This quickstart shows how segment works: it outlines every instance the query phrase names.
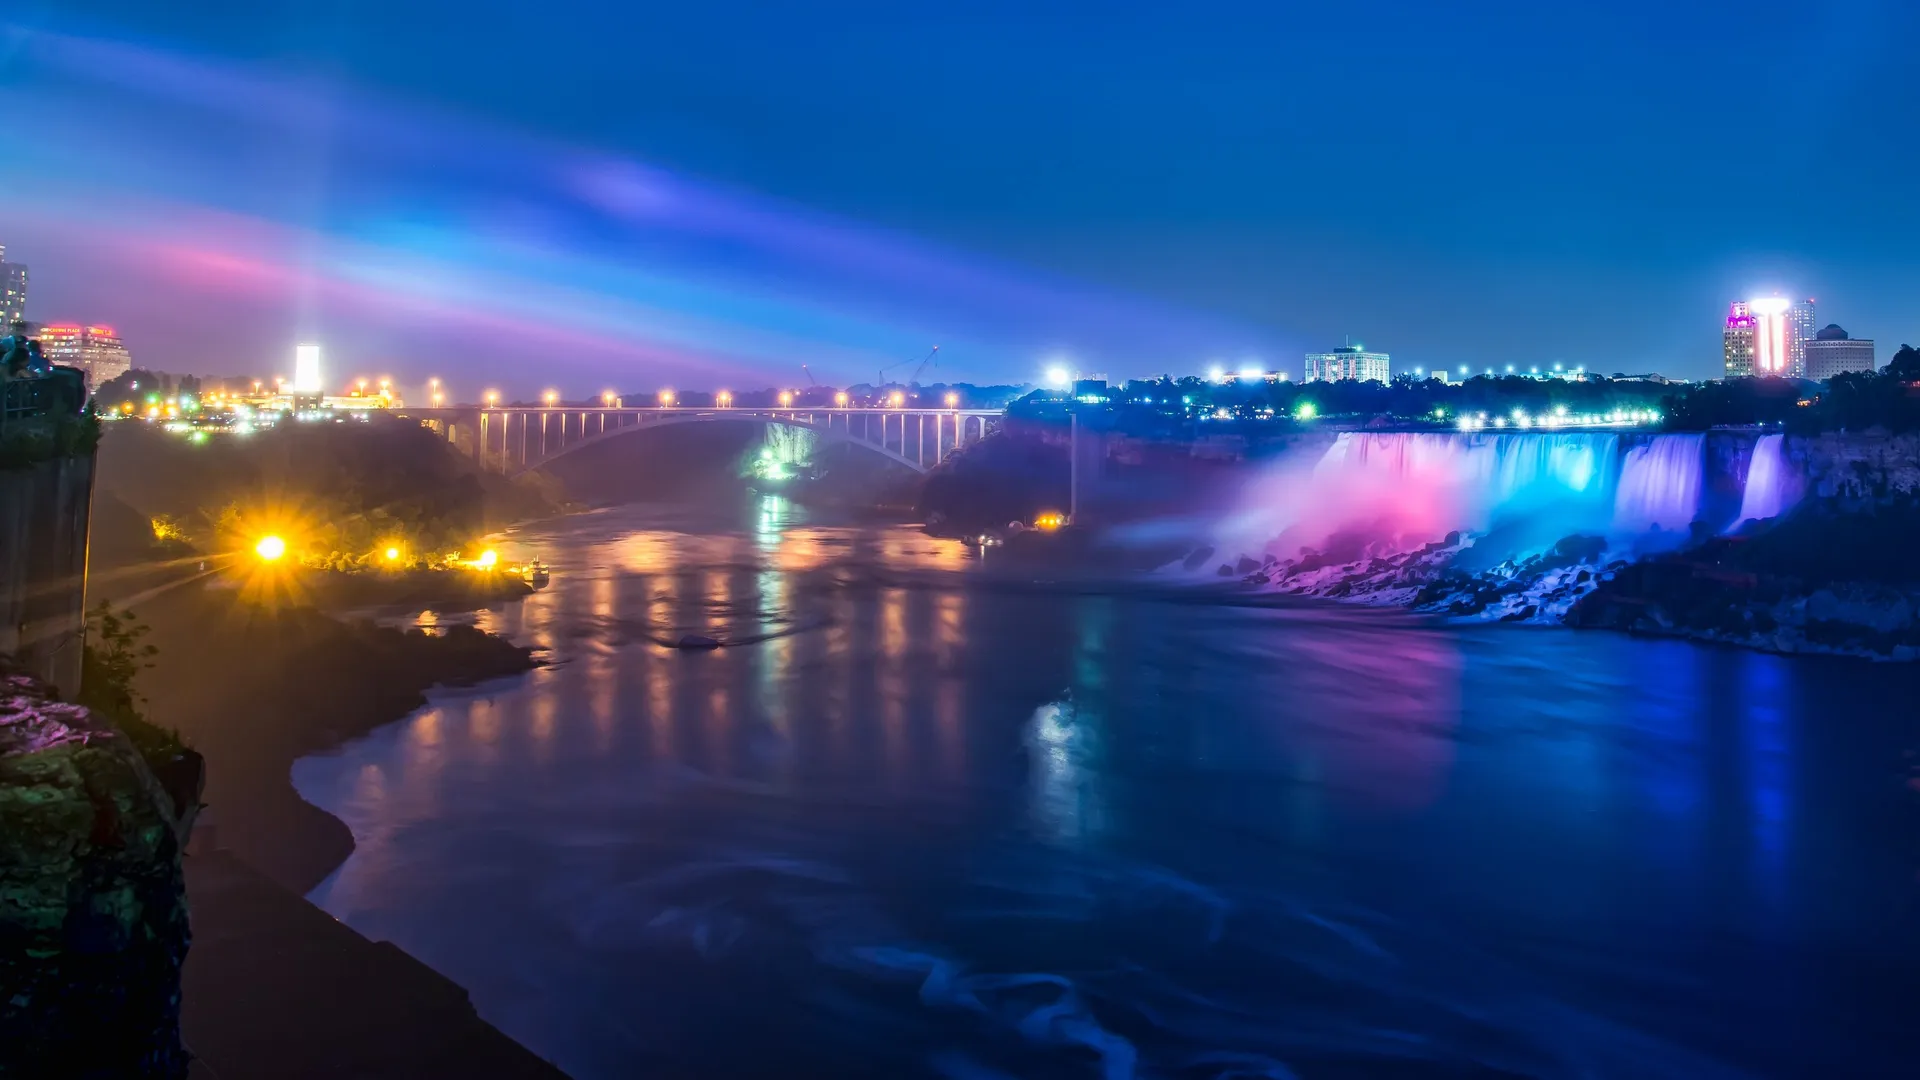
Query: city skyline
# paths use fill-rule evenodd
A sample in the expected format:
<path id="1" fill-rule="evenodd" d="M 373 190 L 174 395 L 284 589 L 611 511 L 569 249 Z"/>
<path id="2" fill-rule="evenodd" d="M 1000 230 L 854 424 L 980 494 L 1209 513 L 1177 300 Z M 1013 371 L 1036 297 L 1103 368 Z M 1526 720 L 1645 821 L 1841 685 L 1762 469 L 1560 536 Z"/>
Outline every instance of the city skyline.
<path id="1" fill-rule="evenodd" d="M 466 77 L 451 50 L 421 52 L 425 30 L 458 21 L 433 4 L 397 4 L 391 23 L 347 40 L 321 27 L 85 0 L 67 23 L 9 27 L 0 100 L 37 153 L 0 164 L 0 237 L 34 265 L 34 317 L 110 321 L 155 368 L 257 369 L 298 340 L 322 340 L 336 359 L 413 380 L 472 366 L 476 381 L 515 385 L 517 356 L 537 342 L 551 366 L 579 383 L 795 383 L 801 363 L 834 382 L 872 381 L 871 369 L 943 346 L 937 378 L 1032 382 L 1057 357 L 1118 375 L 1257 366 L 1282 370 L 1351 332 L 1424 369 L 1485 366 L 1490 322 L 1537 362 L 1705 379 L 1723 370 L 1702 314 L 1734 295 L 1818 295 L 1866 339 L 1913 341 L 1920 275 L 1901 260 L 1917 229 L 1880 211 L 1920 161 L 1870 119 L 1883 74 L 1821 84 L 1817 101 L 1785 82 L 1751 87 L 1767 105 L 1816 114 L 1862 165 L 1844 173 L 1791 169 L 1735 178 L 1708 204 L 1687 193 L 1709 156 L 1686 127 L 1721 104 L 1702 71 L 1665 118 L 1617 102 L 1563 130 L 1532 123 L 1588 84 L 1542 85 L 1542 102 L 1514 102 L 1484 76 L 1457 72 L 1420 84 L 1473 130 L 1512 145 L 1454 180 L 1453 152 L 1397 122 L 1413 79 L 1436 72 L 1395 49 L 1488 27 L 1441 27 L 1412 7 L 1384 30 L 1325 13 L 1292 29 L 1306 46 L 1365 40 L 1396 57 L 1366 94 L 1319 84 L 1311 58 L 1296 73 L 1244 67 L 1246 85 L 1223 97 L 1208 72 L 1235 47 L 1145 11 L 1109 12 L 1119 55 L 1166 58 L 1140 88 L 1089 71 L 1100 92 L 1070 103 L 1033 62 L 1065 24 L 982 22 L 966 45 L 1013 66 L 1007 89 L 905 89 L 927 134 L 894 160 L 863 91 L 831 79 L 806 88 L 806 103 L 845 136 L 829 145 L 782 135 L 784 58 L 762 73 L 710 15 L 653 13 L 681 30 L 685 55 L 717 57 L 711 75 L 668 63 L 683 104 L 597 111 L 582 79 L 619 76 L 598 53 L 506 95 Z M 1663 152 L 1657 178 L 1606 148 L 1637 123 Z M 861 63 L 895 63 L 883 42 L 911 38 L 911 18 L 877 15 Z M 1016 95 L 1071 111 L 1073 138 L 1043 140 Z M 1605 333 L 1580 333 L 1564 312 L 1578 305 L 1618 311 Z M 794 38 L 840 57 L 856 47 L 768 15 Z M 1579 57 L 1594 65 L 1639 45 L 1588 34 Z M 1345 145 L 1338 187 L 1301 167 Z M 1815 44 L 1841 31 L 1825 16 L 1801 21 Z M 1874 12 L 1892 41 L 1912 12 Z M 1291 134 L 1269 146 L 1247 135 L 1265 122 Z M 1145 119 L 1136 136 L 1107 123 L 1131 109 Z M 1497 30 L 1518 44 L 1550 28 L 1531 24 Z M 285 45 L 285 62 L 260 62 L 268 33 Z M 1279 26 L 1249 7 L 1248 40 Z M 1605 162 L 1576 190 L 1567 164 Z M 391 65 L 388 49 L 422 55 L 420 65 Z M 1761 209 L 1794 204 L 1791 220 Z"/>

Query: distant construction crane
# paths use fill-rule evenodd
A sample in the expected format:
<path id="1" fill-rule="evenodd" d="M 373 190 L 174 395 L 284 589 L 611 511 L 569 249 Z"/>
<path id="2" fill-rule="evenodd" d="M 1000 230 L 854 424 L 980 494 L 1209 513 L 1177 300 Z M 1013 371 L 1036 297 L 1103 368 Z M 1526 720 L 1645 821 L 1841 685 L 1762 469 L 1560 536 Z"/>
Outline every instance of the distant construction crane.
<path id="1" fill-rule="evenodd" d="M 801 366 L 808 379 L 810 387 L 816 388 L 820 385 L 815 377 L 811 373 L 809 366 L 803 363 Z"/>
<path id="2" fill-rule="evenodd" d="M 940 346 L 934 345 L 927 355 L 919 361 L 918 365 L 906 381 L 908 385 L 913 384 L 928 366 L 935 363 Z M 886 385 L 886 372 L 914 361 L 910 358 L 881 368 L 878 373 L 876 387 Z"/>

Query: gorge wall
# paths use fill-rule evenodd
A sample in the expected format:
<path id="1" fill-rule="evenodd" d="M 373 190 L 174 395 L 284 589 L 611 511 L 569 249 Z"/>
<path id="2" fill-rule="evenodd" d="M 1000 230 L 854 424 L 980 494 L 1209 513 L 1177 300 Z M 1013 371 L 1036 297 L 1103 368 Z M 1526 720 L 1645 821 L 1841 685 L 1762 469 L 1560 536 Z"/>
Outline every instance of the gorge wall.
<path id="1" fill-rule="evenodd" d="M 88 531 L 95 458 L 91 455 L 56 458 L 17 468 L 0 469 L 0 655 L 11 655 L 19 669 L 57 687 L 69 697 L 78 692 L 82 659 Z"/>

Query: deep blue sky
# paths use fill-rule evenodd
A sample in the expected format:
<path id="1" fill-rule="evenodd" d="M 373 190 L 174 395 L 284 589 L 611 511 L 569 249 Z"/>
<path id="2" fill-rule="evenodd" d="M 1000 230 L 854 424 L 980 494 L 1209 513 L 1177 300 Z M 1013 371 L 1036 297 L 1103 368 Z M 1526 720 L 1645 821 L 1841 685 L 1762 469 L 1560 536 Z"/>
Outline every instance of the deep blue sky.
<path id="1" fill-rule="evenodd" d="M 1395 354 L 1396 366 L 1553 361 L 1704 377 L 1718 366 L 1717 324 L 1731 298 L 1775 290 L 1818 297 L 1820 317 L 1892 347 L 1920 337 L 1920 70 L 1920 5 L 1890 0 L 1722 5 L 1674 3 L 929 3 L 907 0 L 801 3 L 379 0 L 327 3 L 28 0 L 11 21 L 251 71 L 294 76 L 652 166 L 1048 277 L 1057 275 L 1234 328 L 1162 363 L 1054 326 L 1030 341 L 1011 329 L 947 376 L 1026 377 L 1055 348 L 1117 376 L 1193 367 L 1218 350 L 1235 348 L 1297 371 L 1297 351 L 1354 337 Z M 44 276 L 61 260 L 13 247 Z M 460 201 L 462 176 L 447 176 L 447 199 Z"/>

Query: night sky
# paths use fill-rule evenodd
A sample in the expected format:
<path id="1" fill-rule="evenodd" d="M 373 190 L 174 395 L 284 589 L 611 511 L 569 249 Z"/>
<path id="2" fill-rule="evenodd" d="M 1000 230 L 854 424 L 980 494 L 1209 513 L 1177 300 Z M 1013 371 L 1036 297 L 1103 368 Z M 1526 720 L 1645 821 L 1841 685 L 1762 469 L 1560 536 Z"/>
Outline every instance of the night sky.
<path id="1" fill-rule="evenodd" d="M 828 381 L 854 382 L 941 344 L 941 365 L 922 379 L 1028 380 L 1057 359 L 1116 378 L 1258 363 L 1299 373 L 1301 352 L 1355 339 L 1393 354 L 1396 368 L 1548 362 L 1706 378 L 1719 368 L 1718 326 L 1729 300 L 1772 291 L 1817 297 L 1820 319 L 1879 340 L 1881 357 L 1920 335 L 1919 5 L 1895 0 L 1806 3 L 1419 3 L 675 2 L 13 0 L 0 41 L 0 243 L 33 269 L 30 318 L 113 323 L 143 365 L 216 374 L 285 371 L 295 338 L 323 341 L 336 375 L 393 373 L 407 386 L 438 374 L 468 398 L 484 383 L 515 393 L 803 383 L 802 361 Z"/>

